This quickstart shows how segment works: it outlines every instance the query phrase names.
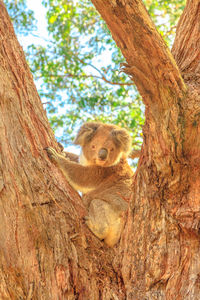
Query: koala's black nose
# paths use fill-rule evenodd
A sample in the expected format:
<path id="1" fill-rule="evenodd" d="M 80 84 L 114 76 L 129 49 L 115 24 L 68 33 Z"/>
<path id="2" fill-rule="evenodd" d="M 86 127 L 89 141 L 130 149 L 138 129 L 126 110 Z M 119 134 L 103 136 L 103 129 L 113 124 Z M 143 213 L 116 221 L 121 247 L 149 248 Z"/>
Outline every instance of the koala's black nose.
<path id="1" fill-rule="evenodd" d="M 104 160 L 107 158 L 108 151 L 106 150 L 108 149 L 102 148 L 101 148 L 98 153 L 98 155 L 99 159 Z"/>

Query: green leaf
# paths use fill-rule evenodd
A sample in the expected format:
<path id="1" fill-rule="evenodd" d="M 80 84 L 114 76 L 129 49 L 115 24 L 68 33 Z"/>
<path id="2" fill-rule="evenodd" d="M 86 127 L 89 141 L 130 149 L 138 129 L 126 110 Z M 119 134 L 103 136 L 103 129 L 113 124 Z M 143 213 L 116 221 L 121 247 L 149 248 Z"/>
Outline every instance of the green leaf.
<path id="1" fill-rule="evenodd" d="M 132 135 L 134 143 L 142 144 L 142 126 L 144 122 L 144 108 L 139 94 L 127 75 L 120 72 L 120 64 L 125 61 L 120 51 L 116 46 L 106 25 L 89 0 L 81 0 L 77 1 L 69 0 L 43 0 L 43 4 L 46 8 L 47 28 L 49 34 L 45 46 L 37 45 L 31 45 L 32 40 L 30 35 L 30 45 L 27 49 L 27 58 L 36 83 L 39 88 L 39 93 L 47 111 L 48 117 L 56 135 L 61 139 L 68 142 L 82 122 L 89 120 L 96 120 L 118 124 L 129 129 Z M 158 0 L 144 0 L 146 6 L 158 29 L 169 45 L 173 42 L 175 32 L 174 27 L 183 9 L 185 1 L 181 0 L 162 1 Z M 17 29 L 18 34 L 23 31 L 29 32 L 35 27 L 33 12 L 28 9 L 25 0 L 5 0 L 7 6 Z"/>

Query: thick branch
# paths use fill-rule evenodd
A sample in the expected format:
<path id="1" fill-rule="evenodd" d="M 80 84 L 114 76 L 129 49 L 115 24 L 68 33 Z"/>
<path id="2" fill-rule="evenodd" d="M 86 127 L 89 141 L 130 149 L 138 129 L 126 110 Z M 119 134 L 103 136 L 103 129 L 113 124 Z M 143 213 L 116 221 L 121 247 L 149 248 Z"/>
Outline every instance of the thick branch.
<path id="1" fill-rule="evenodd" d="M 91 0 L 106 22 L 118 46 L 121 50 L 127 62 L 124 69 L 133 79 L 146 104 L 151 103 L 157 104 L 165 109 L 170 107 L 176 100 L 176 98 L 182 97 L 182 93 L 186 89 L 176 64 L 170 52 L 161 37 L 158 33 L 145 8 L 142 2 L 137 0 L 118 1 L 96 0 Z"/>
<path id="2" fill-rule="evenodd" d="M 176 36 L 172 50 L 172 52 L 181 71 L 183 75 L 185 80 L 192 81 L 192 77 L 196 83 L 199 82 L 200 84 L 200 0 L 197 1 L 189 0 L 181 17 L 178 24 L 177 29 Z"/>

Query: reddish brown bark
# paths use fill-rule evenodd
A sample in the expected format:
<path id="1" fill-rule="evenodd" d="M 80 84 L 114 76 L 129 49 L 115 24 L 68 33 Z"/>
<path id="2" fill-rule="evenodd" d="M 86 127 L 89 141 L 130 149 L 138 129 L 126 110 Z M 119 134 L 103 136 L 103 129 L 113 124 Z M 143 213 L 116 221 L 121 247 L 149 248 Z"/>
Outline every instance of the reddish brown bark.
<path id="1" fill-rule="evenodd" d="M 199 299 L 200 295 L 199 281 L 200 269 L 199 233 L 200 219 L 199 209 L 200 205 L 200 151 L 199 124 L 200 102 L 198 81 L 200 73 L 200 49 L 199 45 L 200 37 L 199 25 L 200 27 L 200 1 L 188 1 L 187 5 L 178 26 L 178 30 L 173 52 L 181 71 L 187 79 L 184 83 L 177 65 L 158 34 L 147 13 L 141 1 L 114 1 L 92 0 L 106 22 L 116 42 L 122 51 L 127 62 L 125 69 L 134 80 L 141 94 L 146 105 L 146 121 L 144 129 L 144 136 L 143 151 L 135 177 L 134 188 L 134 195 L 124 234 L 125 242 L 121 248 L 122 275 L 126 289 L 126 299 Z"/>
<path id="2" fill-rule="evenodd" d="M 199 85 L 199 78 L 200 68 L 199 70 L 200 53 L 199 48 L 200 50 L 199 28 L 200 24 L 199 18 L 200 12 L 200 5 L 199 1 L 192 1 L 188 1 L 185 9 L 179 22 L 176 33 L 176 38 L 173 46 L 172 51 L 184 79 L 190 82 L 194 81 Z"/>
<path id="3" fill-rule="evenodd" d="M 17 41 L 6 11 L 0 0 L 0 225 L 0 299 L 82 299 L 86 300 L 113 299 L 144 300 L 199 299 L 200 289 L 199 209 L 200 205 L 200 141 L 199 134 L 200 98 L 197 83 L 199 79 L 199 46 L 200 34 L 198 30 L 200 22 L 199 13 L 200 1 L 189 1 L 179 23 L 177 35 L 173 49 L 173 54 L 177 61 L 177 65 L 151 21 L 141 1 L 118 1 L 92 0 L 107 23 L 127 62 L 125 69 L 132 77 L 143 97 L 146 108 L 146 122 L 144 128 L 144 141 L 141 155 L 133 186 L 133 195 L 127 215 L 126 224 L 119 244 L 113 249 L 109 249 L 89 232 L 82 219 L 85 213 L 80 197 L 68 184 L 55 166 L 51 164 L 43 150 L 44 146 L 52 146 L 59 150 L 50 128 L 20 46 Z M 188 35 L 186 40 L 182 37 Z"/>
<path id="4" fill-rule="evenodd" d="M 119 293 L 116 275 L 111 266 L 113 253 L 110 249 L 104 253 L 101 242 L 96 239 L 83 224 L 82 220 L 85 210 L 78 194 L 71 188 L 57 168 L 50 162 L 43 148 L 49 145 L 58 148 L 33 82 L 32 76 L 26 62 L 22 49 L 18 43 L 4 5 L 0 2 L 0 299 L 83 299 L 98 299 L 101 290 L 101 294 Z M 103 275 L 107 274 L 105 283 L 102 287 Z"/>

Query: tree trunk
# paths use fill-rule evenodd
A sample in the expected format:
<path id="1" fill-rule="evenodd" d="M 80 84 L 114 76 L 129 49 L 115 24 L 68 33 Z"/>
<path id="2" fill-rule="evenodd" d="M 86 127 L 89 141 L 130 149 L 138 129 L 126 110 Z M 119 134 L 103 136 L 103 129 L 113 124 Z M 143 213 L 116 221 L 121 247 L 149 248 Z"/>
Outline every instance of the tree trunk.
<path id="1" fill-rule="evenodd" d="M 146 121 L 143 131 L 144 135 L 143 150 L 135 177 L 133 201 L 130 205 L 130 210 L 123 236 L 124 243 L 120 245 L 118 252 L 121 260 L 121 270 L 126 292 L 126 299 L 189 299 L 194 300 L 200 299 L 200 242 L 199 238 L 200 226 L 200 139 L 199 135 L 200 97 L 199 81 L 200 77 L 200 1 L 188 1 L 186 7 L 178 25 L 173 51 L 177 64 L 158 33 L 141 1 L 119 1 L 91 0 L 106 22 L 117 44 L 120 48 L 127 62 L 124 66 L 124 70 L 133 78 L 143 98 L 146 108 Z"/>
<path id="2" fill-rule="evenodd" d="M 144 128 L 144 141 L 137 171 L 134 178 L 133 193 L 127 214 L 126 223 L 120 242 L 114 249 L 108 248 L 91 233 L 84 224 L 85 209 L 78 194 L 68 184 L 59 170 L 49 160 L 42 148 L 49 146 L 59 149 L 55 140 L 33 82 L 32 76 L 27 66 L 22 49 L 18 43 L 4 5 L 0 0 L 0 166 L 0 299 L 81 299 L 85 300 L 112 299 L 148 300 L 158 299 L 197 300 L 200 296 L 200 251 L 199 247 L 200 195 L 200 153 L 199 120 L 200 112 L 199 81 L 200 1 L 188 1 L 184 12 L 178 26 L 173 51 L 177 64 L 157 32 L 140 0 L 122 1 L 92 0 L 107 23 L 112 35 L 127 61 L 124 67 L 136 83 L 146 106 L 146 122 Z"/>

